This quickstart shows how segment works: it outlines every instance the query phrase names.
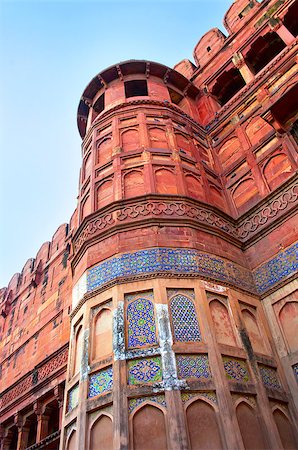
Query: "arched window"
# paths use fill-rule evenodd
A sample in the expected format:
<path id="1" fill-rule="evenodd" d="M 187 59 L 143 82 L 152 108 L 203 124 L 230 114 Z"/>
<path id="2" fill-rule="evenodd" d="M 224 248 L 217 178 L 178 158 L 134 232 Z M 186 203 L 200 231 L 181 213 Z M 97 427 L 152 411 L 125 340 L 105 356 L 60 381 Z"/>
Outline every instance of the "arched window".
<path id="1" fill-rule="evenodd" d="M 210 309 L 211 315 L 213 320 L 216 337 L 218 343 L 227 345 L 236 346 L 236 342 L 229 315 L 228 311 L 224 304 L 220 300 L 215 299 L 210 302 Z"/>
<path id="2" fill-rule="evenodd" d="M 186 411 L 187 423 L 191 447 L 191 450 L 204 450 L 208 449 L 219 450 L 223 448 L 214 408 L 206 402 L 202 400 L 196 400 L 189 405 Z"/>
<path id="3" fill-rule="evenodd" d="M 92 426 L 90 436 L 90 450 L 113 450 L 113 424 L 111 418 L 106 415 L 101 415 L 95 422 Z"/>
<path id="4" fill-rule="evenodd" d="M 155 327 L 154 308 L 153 303 L 149 300 L 145 298 L 138 298 L 130 303 L 127 308 L 127 315 L 128 337 L 128 348 L 139 347 L 144 347 L 144 346 L 157 344 L 156 332 Z"/>
<path id="5" fill-rule="evenodd" d="M 201 335 L 194 304 L 193 301 L 184 295 L 178 294 L 171 300 L 170 305 L 174 333 L 174 337 L 175 341 L 182 342 L 194 342 L 201 341 Z"/>
<path id="6" fill-rule="evenodd" d="M 76 375 L 80 370 L 82 356 L 83 346 L 83 330 L 81 325 L 75 335 L 75 347 L 74 360 L 73 371 L 73 375 Z"/>
<path id="7" fill-rule="evenodd" d="M 167 446 L 166 429 L 164 415 L 160 409 L 149 404 L 146 404 L 136 411 L 133 417 L 133 450 L 147 450 L 151 449 L 162 450 L 167 450 Z"/>
<path id="8" fill-rule="evenodd" d="M 255 410 L 246 403 L 241 401 L 236 408 L 236 414 L 242 438 L 245 450 L 262 450 L 267 448 L 259 423 Z"/>
<path id="9" fill-rule="evenodd" d="M 102 358 L 108 355 L 112 352 L 112 313 L 110 309 L 104 308 L 98 314 L 95 319 L 94 324 L 94 329 L 93 352 L 93 358 L 98 359 Z"/>

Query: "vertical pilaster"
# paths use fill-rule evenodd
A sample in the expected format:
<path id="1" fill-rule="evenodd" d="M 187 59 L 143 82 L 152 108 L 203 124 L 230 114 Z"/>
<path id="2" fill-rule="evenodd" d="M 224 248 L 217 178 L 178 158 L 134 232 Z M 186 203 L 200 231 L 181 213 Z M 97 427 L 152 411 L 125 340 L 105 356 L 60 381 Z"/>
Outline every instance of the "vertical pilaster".
<path id="1" fill-rule="evenodd" d="M 128 411 L 126 385 L 127 384 L 126 377 L 125 341 L 124 336 L 124 301 L 119 301 L 114 311 L 113 324 L 113 349 L 114 353 L 113 374 L 113 406 L 114 428 L 114 450 L 126 450 L 128 447 L 129 432 L 128 427 Z"/>

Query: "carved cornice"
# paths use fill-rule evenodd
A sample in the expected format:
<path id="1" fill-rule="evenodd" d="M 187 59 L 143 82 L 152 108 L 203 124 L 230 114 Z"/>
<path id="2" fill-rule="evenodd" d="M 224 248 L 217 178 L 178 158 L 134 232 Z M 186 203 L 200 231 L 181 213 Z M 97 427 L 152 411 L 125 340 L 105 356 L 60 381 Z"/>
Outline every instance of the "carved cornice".
<path id="1" fill-rule="evenodd" d="M 88 245 L 97 242 L 114 233 L 142 226 L 159 225 L 166 225 L 181 226 L 181 222 L 186 226 L 204 230 L 218 235 L 244 250 L 262 235 L 266 233 L 278 223 L 296 210 L 298 202 L 298 176 L 294 176 L 287 182 L 243 216 L 236 220 L 218 209 L 188 197 L 158 195 L 154 194 L 146 196 L 137 197 L 132 200 L 126 200 L 115 202 L 91 215 L 85 219 L 77 231 L 73 239 L 74 257 L 72 263 L 74 267 L 77 261 Z"/>

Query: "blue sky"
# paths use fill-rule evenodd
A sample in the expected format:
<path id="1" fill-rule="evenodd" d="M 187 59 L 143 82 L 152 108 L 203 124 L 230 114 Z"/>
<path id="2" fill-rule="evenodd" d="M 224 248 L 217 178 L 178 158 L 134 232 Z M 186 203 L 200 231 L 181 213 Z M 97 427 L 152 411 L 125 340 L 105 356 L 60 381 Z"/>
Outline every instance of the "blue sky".
<path id="1" fill-rule="evenodd" d="M 78 177 L 81 160 L 80 146 L 81 142 L 76 125 L 76 115 L 79 99 L 85 87 L 94 76 L 108 66 L 129 59 L 145 59 L 159 62 L 172 67 L 183 58 L 192 59 L 193 48 L 204 33 L 215 26 L 223 30 L 222 19 L 231 2 L 226 0 L 192 1 L 183 0 L 119 1 L 38 1 L 28 2 L 24 0 L 13 1 L 3 0 L 0 4 L 0 51 L 1 59 L 0 82 L 0 212 L 0 287 L 6 286 L 14 273 L 20 272 L 27 259 L 35 256 L 42 243 L 51 239 L 59 225 L 68 221 L 75 207 L 78 188 Z"/>

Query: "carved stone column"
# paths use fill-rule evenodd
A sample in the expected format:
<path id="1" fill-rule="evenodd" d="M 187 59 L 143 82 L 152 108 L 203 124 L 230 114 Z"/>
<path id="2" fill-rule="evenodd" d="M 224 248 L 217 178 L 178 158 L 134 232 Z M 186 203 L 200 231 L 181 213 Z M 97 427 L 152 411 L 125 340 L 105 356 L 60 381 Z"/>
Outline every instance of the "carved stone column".
<path id="1" fill-rule="evenodd" d="M 15 414 L 14 421 L 15 425 L 17 426 L 18 432 L 17 450 L 25 450 L 27 447 L 30 428 L 29 425 L 24 423 L 24 418 L 17 413 Z"/>
<path id="2" fill-rule="evenodd" d="M 277 33 L 280 38 L 286 45 L 290 45 L 295 39 L 295 36 L 292 35 L 290 31 L 286 28 L 280 20 L 280 19 L 271 18 L 269 21 L 269 25 L 272 30 Z"/>
<path id="3" fill-rule="evenodd" d="M 254 74 L 253 73 L 248 66 L 243 56 L 240 52 L 236 53 L 235 53 L 232 59 L 232 61 L 235 66 L 240 72 L 246 84 L 250 83 L 254 78 Z"/>

